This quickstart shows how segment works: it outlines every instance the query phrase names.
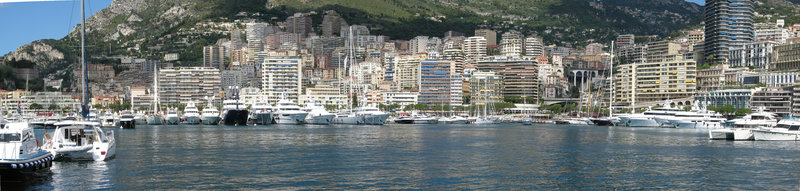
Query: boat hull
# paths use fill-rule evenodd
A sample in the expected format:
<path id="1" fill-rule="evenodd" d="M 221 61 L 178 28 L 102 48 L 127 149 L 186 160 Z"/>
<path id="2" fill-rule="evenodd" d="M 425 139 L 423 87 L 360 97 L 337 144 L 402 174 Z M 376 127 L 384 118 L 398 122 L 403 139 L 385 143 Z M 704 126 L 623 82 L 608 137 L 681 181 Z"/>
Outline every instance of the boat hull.
<path id="1" fill-rule="evenodd" d="M 415 124 L 438 124 L 438 119 L 416 119 L 412 122 Z"/>
<path id="2" fill-rule="evenodd" d="M 661 125 L 653 119 L 649 118 L 632 118 L 628 120 L 627 125 L 629 127 L 660 127 Z"/>
<path id="3" fill-rule="evenodd" d="M 276 124 L 302 124 L 304 121 L 307 115 L 307 113 L 299 113 L 285 114 L 275 113 L 277 114 L 273 115 L 273 120 L 274 120 Z"/>
<path id="4" fill-rule="evenodd" d="M 333 120 L 335 116 L 336 115 L 330 114 L 326 114 L 328 115 L 307 116 L 304 122 L 304 123 L 309 124 L 324 125 L 326 125 L 330 124 Z"/>
<path id="5" fill-rule="evenodd" d="M 249 111 L 245 110 L 228 110 L 225 114 L 222 120 L 224 125 L 247 125 L 247 122 Z"/>
<path id="6" fill-rule="evenodd" d="M 218 125 L 220 120 L 220 117 L 214 116 L 206 116 L 201 118 L 201 123 L 204 125 Z"/>
<path id="7" fill-rule="evenodd" d="M 135 121 L 133 120 L 127 121 L 127 120 L 125 121 L 120 121 L 121 128 L 124 129 L 134 129 L 136 125 Z"/>
<path id="8" fill-rule="evenodd" d="M 146 122 L 147 120 L 147 125 L 162 125 L 164 123 L 164 119 L 162 117 L 158 116 L 149 116 L 151 117 L 147 117 Z"/>
<path id="9" fill-rule="evenodd" d="M 734 140 L 734 131 L 730 129 L 716 129 L 714 130 L 709 130 L 709 139 L 714 140 Z"/>
<path id="10" fill-rule="evenodd" d="M 200 117 L 198 116 L 185 116 L 184 119 L 183 123 L 186 124 L 199 124 L 200 122 Z"/>
<path id="11" fill-rule="evenodd" d="M 595 125 L 600 126 L 614 126 L 614 124 L 611 120 L 599 119 L 595 119 L 591 120 Z"/>
<path id="12" fill-rule="evenodd" d="M 178 125 L 180 122 L 180 118 L 176 116 L 172 117 L 167 117 L 166 120 L 167 124 L 170 125 Z"/>
<path id="13" fill-rule="evenodd" d="M 39 172 L 47 172 L 52 165 L 52 161 L 56 158 L 49 152 L 41 151 L 34 156 L 27 158 L 23 159 L 9 160 L 0 160 L 0 178 L 3 178 L 0 181 L 15 180 L 23 180 Z"/>
<path id="14" fill-rule="evenodd" d="M 357 116 L 345 116 L 347 117 L 336 116 L 335 118 L 334 116 L 332 123 L 335 124 L 340 124 L 359 125 L 364 124 L 364 122 L 363 117 Z"/>
<path id="15" fill-rule="evenodd" d="M 754 140 L 753 129 L 735 129 L 734 132 L 734 140 L 739 141 L 741 141 Z"/>
<path id="16" fill-rule="evenodd" d="M 274 124 L 273 118 L 271 113 L 266 112 L 264 113 L 258 113 L 254 114 L 254 118 L 253 120 L 255 124 L 260 125 Z"/>
<path id="17" fill-rule="evenodd" d="M 800 132 L 795 131 L 791 132 L 769 131 L 771 130 L 752 130 L 754 140 L 759 141 L 796 141 L 800 140 Z"/>
<path id="18" fill-rule="evenodd" d="M 395 119 L 394 122 L 398 124 L 413 124 L 414 122 L 414 120 L 412 119 Z"/>
<path id="19" fill-rule="evenodd" d="M 363 115 L 364 119 L 364 124 L 371 125 L 382 125 L 385 123 L 389 116 L 389 114 L 381 114 L 379 115 Z"/>
<path id="20" fill-rule="evenodd" d="M 135 126 L 136 125 L 145 125 L 147 124 L 147 120 L 144 118 L 138 118 L 134 119 Z"/>
<path id="21" fill-rule="evenodd" d="M 676 128 L 691 129 L 716 129 L 723 128 L 723 127 L 722 123 L 718 122 L 678 122 L 675 126 Z"/>

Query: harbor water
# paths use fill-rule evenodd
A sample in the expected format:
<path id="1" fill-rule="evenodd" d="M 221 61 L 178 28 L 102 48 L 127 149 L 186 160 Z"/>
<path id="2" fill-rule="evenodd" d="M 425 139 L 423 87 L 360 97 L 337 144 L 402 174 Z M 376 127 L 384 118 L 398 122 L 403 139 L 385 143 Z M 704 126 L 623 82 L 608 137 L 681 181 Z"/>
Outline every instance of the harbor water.
<path id="1" fill-rule="evenodd" d="M 139 190 L 188 189 L 417 189 L 429 190 L 496 189 L 528 190 L 575 189 L 671 189 L 692 190 L 701 189 L 796 190 L 800 185 L 800 151 L 800 142 L 767 142 L 753 141 L 741 142 L 708 140 L 708 131 L 699 130 L 582 126 L 524 125 L 509 124 L 488 126 L 472 125 L 410 125 L 389 124 L 381 126 L 346 126 L 282 125 L 237 127 L 225 126 L 139 126 L 135 129 L 114 129 L 118 145 L 116 158 L 105 162 L 55 162 L 48 175 L 22 184 L 3 184 L 3 189 L 48 190 L 134 189 Z M 37 130 L 37 137 L 41 137 L 45 130 Z"/>

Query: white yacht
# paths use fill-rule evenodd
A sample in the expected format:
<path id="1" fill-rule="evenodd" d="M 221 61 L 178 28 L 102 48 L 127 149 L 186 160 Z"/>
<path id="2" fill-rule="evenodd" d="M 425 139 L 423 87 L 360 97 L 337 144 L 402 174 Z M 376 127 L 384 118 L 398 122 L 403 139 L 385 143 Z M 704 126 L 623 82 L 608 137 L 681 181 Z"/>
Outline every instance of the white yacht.
<path id="1" fill-rule="evenodd" d="M 273 109 L 269 103 L 262 102 L 258 102 L 251 105 L 250 120 L 252 120 L 255 124 L 260 125 L 273 124 L 272 115 Z"/>
<path id="2" fill-rule="evenodd" d="M 169 108 L 168 107 L 167 112 L 165 119 L 168 125 L 176 125 L 180 123 L 180 117 L 178 113 L 178 109 L 176 108 Z"/>
<path id="3" fill-rule="evenodd" d="M 276 124 L 302 124 L 305 120 L 308 113 L 301 110 L 299 106 L 293 102 L 285 99 L 282 99 L 277 102 L 275 108 L 274 106 L 273 119 Z"/>
<path id="4" fill-rule="evenodd" d="M 220 114 L 216 107 L 217 106 L 212 105 L 211 101 L 209 101 L 207 105 L 201 112 L 200 121 L 201 121 L 203 125 L 217 125 L 221 119 Z"/>
<path id="5" fill-rule="evenodd" d="M 742 118 L 731 120 L 734 126 L 733 128 L 713 129 L 709 131 L 709 138 L 713 140 L 754 140 L 753 130 L 768 129 L 776 126 L 777 122 L 777 115 L 773 113 L 763 111 L 763 108 L 759 108 L 758 112 L 747 115 Z"/>
<path id="6" fill-rule="evenodd" d="M 147 123 L 147 118 L 145 114 L 141 111 L 138 111 L 134 116 L 134 124 L 137 125 L 146 125 Z"/>
<path id="7" fill-rule="evenodd" d="M 356 108 L 354 111 L 356 115 L 362 117 L 364 121 L 364 124 L 369 125 L 383 125 L 386 121 L 390 114 L 380 111 L 377 107 L 373 106 L 364 106 L 362 107 Z"/>
<path id="8" fill-rule="evenodd" d="M 331 123 L 335 116 L 335 115 L 327 111 L 323 106 L 311 103 L 309 103 L 301 110 L 308 113 L 303 123 L 310 124 L 327 125 Z"/>
<path id="9" fill-rule="evenodd" d="M 193 101 L 190 101 L 186 106 L 184 109 L 183 116 L 183 123 L 188 124 L 199 124 L 200 120 L 201 117 L 198 109 Z"/>
<path id="10" fill-rule="evenodd" d="M 119 120 L 112 112 L 108 111 L 101 117 L 101 126 L 107 128 L 115 128 L 119 126 Z"/>
<path id="11" fill-rule="evenodd" d="M 358 116 L 354 113 L 349 111 L 344 111 L 339 113 L 333 118 L 332 123 L 335 124 L 340 124 L 359 125 L 364 124 L 364 119 L 362 116 Z"/>
<path id="12" fill-rule="evenodd" d="M 0 149 L 8 152 L 0 152 L 0 177 L 8 178 L 29 176 L 41 171 L 45 171 L 52 166 L 53 155 L 50 152 L 40 149 L 33 130 L 26 122 L 11 122 L 7 123 L 1 119 L 4 122 L 0 122 Z"/>
<path id="13" fill-rule="evenodd" d="M 444 124 L 467 124 L 468 122 L 467 118 L 462 117 L 457 115 L 452 115 L 454 116 L 447 117 L 443 117 L 439 119 L 439 123 Z"/>
<path id="14" fill-rule="evenodd" d="M 770 129 L 760 129 L 752 130 L 754 140 L 759 141 L 800 141 L 800 121 L 793 119 L 783 119 L 779 121 L 775 127 Z"/>
<path id="15" fill-rule="evenodd" d="M 44 141 L 44 149 L 52 153 L 58 159 L 87 160 L 103 161 L 115 157 L 116 145 L 113 131 L 105 132 L 100 128 L 100 124 L 95 122 L 81 121 L 65 121 L 56 124 L 56 129 L 50 138 L 46 133 Z"/>
<path id="16" fill-rule="evenodd" d="M 120 114 L 119 123 L 121 128 L 126 129 L 131 129 L 135 128 L 135 115 L 129 112 L 123 112 Z"/>
<path id="17" fill-rule="evenodd" d="M 240 100 L 236 99 L 230 99 L 228 100 L 224 100 L 222 106 L 223 106 L 222 110 L 222 120 L 224 125 L 247 125 L 247 120 L 249 116 L 249 112 L 245 103 Z"/>
<path id="18" fill-rule="evenodd" d="M 721 114 L 714 113 L 713 111 L 699 111 L 681 112 L 675 113 L 675 116 L 669 119 L 668 125 L 677 128 L 709 129 L 717 129 L 722 128 L 726 120 Z"/>
<path id="19" fill-rule="evenodd" d="M 161 125 L 165 123 L 163 115 L 159 111 L 158 81 L 158 64 L 154 64 L 153 69 L 153 94 L 154 92 L 153 99 L 153 106 L 152 104 L 153 113 L 146 118 L 147 125 Z"/>
<path id="20" fill-rule="evenodd" d="M 420 114 L 414 114 L 410 116 L 403 116 L 395 120 L 394 122 L 400 124 L 437 124 L 439 120 L 437 118 L 424 115 Z"/>

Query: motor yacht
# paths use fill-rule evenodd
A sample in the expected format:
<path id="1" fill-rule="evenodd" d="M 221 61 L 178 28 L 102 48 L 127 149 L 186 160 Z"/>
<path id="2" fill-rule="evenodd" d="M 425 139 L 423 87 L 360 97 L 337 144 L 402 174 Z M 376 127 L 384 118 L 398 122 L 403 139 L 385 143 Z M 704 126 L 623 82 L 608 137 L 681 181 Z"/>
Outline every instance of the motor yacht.
<path id="1" fill-rule="evenodd" d="M 162 113 L 154 113 L 154 114 L 147 116 L 146 121 L 147 121 L 147 125 L 161 125 L 165 123 L 164 120 L 164 119 L 161 114 Z"/>
<path id="2" fill-rule="evenodd" d="M 211 104 L 213 102 L 209 101 L 207 105 L 201 112 L 201 118 L 200 120 L 203 125 L 217 125 L 221 119 L 219 111 L 217 110 L 216 106 L 215 106 Z"/>
<path id="3" fill-rule="evenodd" d="M 84 121 L 66 121 L 55 124 L 57 126 L 51 137 L 48 133 L 45 135 L 43 148 L 53 154 L 56 159 L 85 160 L 103 161 L 115 157 L 116 145 L 113 131 L 104 132 L 100 127 L 100 123 Z"/>
<path id="4" fill-rule="evenodd" d="M 176 108 L 168 108 L 167 111 L 167 115 L 166 113 L 165 119 L 168 125 L 178 125 L 181 121 L 180 117 L 178 113 L 178 109 Z"/>
<path id="5" fill-rule="evenodd" d="M 305 119 L 303 123 L 309 124 L 326 125 L 330 124 L 333 120 L 335 116 L 335 115 L 327 111 L 324 106 L 319 105 L 311 103 L 310 104 L 306 104 L 306 106 L 302 108 L 302 111 L 307 112 L 308 114 Z"/>
<path id="6" fill-rule="evenodd" d="M 274 108 L 273 116 L 273 120 L 274 120 L 276 124 L 302 124 L 305 120 L 308 113 L 301 110 L 302 109 L 293 102 L 285 99 L 280 99 L 276 104 Z"/>
<path id="7" fill-rule="evenodd" d="M 237 99 L 233 99 L 231 100 L 224 100 L 223 103 L 222 120 L 224 125 L 247 125 L 248 115 L 249 117 L 249 112 L 245 103 Z"/>
<path id="8" fill-rule="evenodd" d="M 389 114 L 381 111 L 376 107 L 374 106 L 365 106 L 357 108 L 354 111 L 357 117 L 358 116 L 363 117 L 364 123 L 364 124 L 369 125 L 382 125 L 385 123 L 389 116 Z"/>
<path id="9" fill-rule="evenodd" d="M 131 129 L 135 128 L 136 123 L 135 120 L 135 115 L 129 112 L 124 112 L 120 114 L 119 122 L 122 129 Z"/>
<path id="10" fill-rule="evenodd" d="M 752 130 L 754 140 L 759 141 L 800 141 L 800 121 L 793 119 L 781 119 L 774 128 L 766 129 L 760 129 Z"/>
<path id="11" fill-rule="evenodd" d="M 251 120 L 257 125 L 263 125 L 272 124 L 274 123 L 272 113 L 273 113 L 273 109 L 270 104 L 263 102 L 258 102 L 251 105 L 250 120 Z"/>
<path id="12" fill-rule="evenodd" d="M 119 120 L 112 112 L 108 111 L 101 117 L 101 126 L 105 128 L 115 128 L 119 126 Z"/>
<path id="13" fill-rule="evenodd" d="M 200 119 L 201 117 L 198 109 L 193 101 L 190 101 L 186 106 L 184 109 L 183 116 L 183 123 L 186 124 L 198 124 L 200 123 Z"/>
<path id="14" fill-rule="evenodd" d="M 143 112 L 139 111 L 134 116 L 134 124 L 137 125 L 146 125 L 147 123 L 147 118 L 145 114 Z"/>
<path id="15" fill-rule="evenodd" d="M 357 125 L 365 124 L 363 116 L 359 116 L 354 113 L 350 111 L 344 111 L 339 113 L 332 119 L 332 123 L 335 124 L 342 124 Z"/>
<path id="16" fill-rule="evenodd" d="M 738 119 L 730 120 L 733 124 L 733 128 L 713 129 L 709 131 L 709 138 L 713 140 L 754 140 L 753 130 L 767 130 L 777 125 L 777 115 L 773 113 L 763 111 L 763 108 L 759 108 L 758 112 L 750 114 Z"/>
<path id="17" fill-rule="evenodd" d="M 438 123 L 438 119 L 434 117 L 430 117 L 425 115 L 417 114 L 413 114 L 415 115 L 407 116 L 403 116 L 395 120 L 394 122 L 400 124 L 436 124 Z"/>
<path id="18" fill-rule="evenodd" d="M 461 117 L 462 116 L 452 115 L 454 116 L 447 117 L 443 117 L 439 119 L 438 123 L 445 124 L 467 124 L 468 122 L 467 118 Z"/>
<path id="19" fill-rule="evenodd" d="M 7 122 L 3 119 L 0 123 L 0 147 L 4 152 L 0 152 L 0 176 L 4 180 L 14 178 L 21 178 L 33 175 L 39 172 L 46 172 L 52 165 L 53 155 L 48 151 L 40 149 L 38 141 L 35 136 L 33 129 L 24 122 Z"/>

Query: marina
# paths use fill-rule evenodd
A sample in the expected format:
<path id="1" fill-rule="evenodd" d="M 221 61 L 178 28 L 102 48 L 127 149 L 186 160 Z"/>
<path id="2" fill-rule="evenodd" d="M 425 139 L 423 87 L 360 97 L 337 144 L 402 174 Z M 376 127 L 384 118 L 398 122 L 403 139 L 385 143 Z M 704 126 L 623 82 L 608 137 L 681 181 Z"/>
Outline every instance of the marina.
<path id="1" fill-rule="evenodd" d="M 568 190 L 589 189 L 611 190 L 616 189 L 742 189 L 781 190 L 796 189 L 798 168 L 791 159 L 800 157 L 800 142 L 791 141 L 771 142 L 760 141 L 750 142 L 708 140 L 707 131 L 691 129 L 644 128 L 555 125 L 517 125 L 513 124 L 491 125 L 414 125 L 389 124 L 381 126 L 347 125 L 197 126 L 141 126 L 134 129 L 110 129 L 117 137 L 118 151 L 116 159 L 99 162 L 54 162 L 49 174 L 29 183 L 5 185 L 28 189 L 137 189 L 152 190 L 175 189 L 418 189 L 436 190 L 457 189 L 514 189 L 541 190 L 564 189 Z M 35 130 L 38 137 L 53 130 Z"/>

